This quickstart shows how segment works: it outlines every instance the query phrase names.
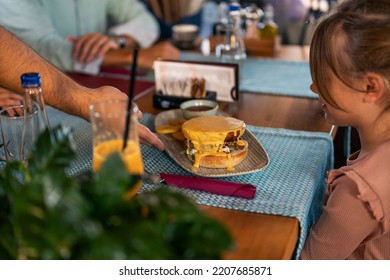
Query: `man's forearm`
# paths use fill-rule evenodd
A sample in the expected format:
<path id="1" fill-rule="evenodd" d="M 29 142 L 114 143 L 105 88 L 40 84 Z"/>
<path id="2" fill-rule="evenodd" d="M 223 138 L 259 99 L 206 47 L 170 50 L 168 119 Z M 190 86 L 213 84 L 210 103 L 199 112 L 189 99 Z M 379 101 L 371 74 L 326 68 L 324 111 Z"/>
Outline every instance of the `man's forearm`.
<path id="1" fill-rule="evenodd" d="M 4 87 L 17 92 L 22 92 L 20 77 L 23 73 L 30 72 L 40 72 L 42 79 L 42 89 L 44 98 L 46 103 L 66 112 L 86 118 L 88 118 L 88 105 L 91 101 L 91 94 L 90 89 L 87 89 L 77 84 L 64 74 L 41 57 L 12 34 L 0 27 L 0 36 L 2 39 L 2 44 L 0 44 L 0 84 Z M 81 96 L 82 92 L 86 93 Z"/>

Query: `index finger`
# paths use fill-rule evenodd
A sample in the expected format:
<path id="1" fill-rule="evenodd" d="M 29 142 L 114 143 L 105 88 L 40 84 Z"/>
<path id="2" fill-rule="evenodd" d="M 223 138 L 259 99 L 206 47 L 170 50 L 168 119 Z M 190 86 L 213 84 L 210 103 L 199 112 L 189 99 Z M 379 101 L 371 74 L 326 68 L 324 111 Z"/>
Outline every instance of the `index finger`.
<path id="1" fill-rule="evenodd" d="M 164 145 L 159 138 L 146 127 L 140 124 L 139 123 L 138 128 L 139 136 L 142 143 L 150 145 L 162 151 L 165 149 Z"/>

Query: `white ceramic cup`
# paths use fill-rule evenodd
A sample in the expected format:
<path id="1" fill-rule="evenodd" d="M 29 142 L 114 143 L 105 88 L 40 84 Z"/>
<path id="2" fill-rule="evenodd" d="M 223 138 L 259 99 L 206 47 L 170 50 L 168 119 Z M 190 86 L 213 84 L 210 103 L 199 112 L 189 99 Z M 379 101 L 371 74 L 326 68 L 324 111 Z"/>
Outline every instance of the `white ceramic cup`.
<path id="1" fill-rule="evenodd" d="M 172 37 L 175 42 L 181 44 L 193 44 L 196 39 L 198 35 L 198 29 L 199 29 L 197 25 L 189 24 L 177 24 L 172 27 Z"/>

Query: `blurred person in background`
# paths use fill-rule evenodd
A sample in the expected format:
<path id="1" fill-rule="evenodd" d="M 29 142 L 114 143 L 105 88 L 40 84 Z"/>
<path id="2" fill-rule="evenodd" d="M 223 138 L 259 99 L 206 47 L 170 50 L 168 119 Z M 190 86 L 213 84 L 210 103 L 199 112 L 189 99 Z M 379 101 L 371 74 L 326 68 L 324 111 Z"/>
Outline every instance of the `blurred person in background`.
<path id="1" fill-rule="evenodd" d="M 268 0 L 268 3 L 272 5 L 274 9 L 274 20 L 278 27 L 278 31 L 280 35 L 282 40 L 282 44 L 298 44 L 300 39 L 301 32 L 304 24 L 308 9 L 304 2 L 307 0 Z"/>
<path id="2" fill-rule="evenodd" d="M 0 24 L 16 35 L 35 50 L 42 56 L 63 71 L 97 74 L 102 66 L 122 66 L 132 64 L 132 48 L 137 47 L 141 48 L 138 60 L 138 65 L 143 68 L 151 68 L 154 60 L 161 58 L 175 59 L 179 58 L 179 50 L 169 43 L 165 42 L 156 43 L 160 34 L 158 23 L 144 5 L 137 0 L 26 0 L 0 0 Z"/>
<path id="3" fill-rule="evenodd" d="M 267 0 L 274 8 L 274 18 L 279 27 L 279 34 L 281 35 L 283 44 L 295 44 L 306 45 L 310 44 L 316 21 L 334 4 L 337 3 L 337 0 Z"/>
<path id="4" fill-rule="evenodd" d="M 158 21 L 160 28 L 161 33 L 160 34 L 160 39 L 170 39 L 172 36 L 172 26 L 178 24 L 192 24 L 197 25 L 200 29 L 202 21 L 202 7 L 205 1 L 206 0 L 161 0 L 163 1 L 155 0 L 141 0 L 146 4 L 148 8 L 154 15 Z"/>

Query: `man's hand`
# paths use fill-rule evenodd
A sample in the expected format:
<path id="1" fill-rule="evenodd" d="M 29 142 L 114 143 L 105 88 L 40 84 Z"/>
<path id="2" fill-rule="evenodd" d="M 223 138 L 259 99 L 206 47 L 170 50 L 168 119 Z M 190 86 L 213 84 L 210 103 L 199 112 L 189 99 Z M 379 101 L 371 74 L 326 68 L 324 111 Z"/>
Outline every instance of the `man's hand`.
<path id="1" fill-rule="evenodd" d="M 133 49 L 136 45 L 135 41 L 131 38 L 124 35 L 122 36 L 126 41 L 127 48 L 119 48 L 118 43 L 113 39 L 104 35 L 96 33 L 89 33 L 78 38 L 68 38 L 74 42 L 73 57 L 80 63 L 88 63 L 96 58 L 102 57 L 103 59 L 101 66 L 105 66 L 109 67 L 116 66 L 128 66 L 132 64 L 133 56 Z M 180 50 L 170 43 L 165 41 L 164 42 L 160 42 L 148 48 L 142 49 L 139 50 L 138 59 L 138 66 L 145 69 L 152 69 L 154 61 L 163 59 L 176 60 L 180 59 Z"/>
<path id="2" fill-rule="evenodd" d="M 153 67 L 153 62 L 156 60 L 165 59 L 176 60 L 180 58 L 180 50 L 170 43 L 168 42 L 160 42 L 148 48 L 144 49 L 140 49 L 139 55 L 138 64 L 140 67 L 149 69 Z"/>
<path id="3" fill-rule="evenodd" d="M 23 96 L 19 94 L 10 91 L 4 88 L 0 88 L 0 109 L 3 109 L 8 107 L 21 105 L 21 104 L 23 100 Z M 21 115 L 22 111 L 19 109 L 12 109 L 14 110 L 9 110 L 7 111 L 10 116 Z"/>
<path id="4" fill-rule="evenodd" d="M 157 134 L 152 133 L 147 127 L 140 124 L 139 125 L 138 130 L 141 143 L 149 145 L 154 147 L 162 151 L 164 150 L 164 145 L 161 141 L 156 135 Z"/>
<path id="5" fill-rule="evenodd" d="M 118 49 L 118 44 L 108 36 L 100 33 L 88 33 L 77 38 L 73 37 L 68 37 L 68 39 L 74 43 L 72 54 L 73 58 L 77 60 L 79 63 L 83 63 L 85 64 L 89 63 L 94 59 L 102 57 L 111 49 Z"/>
<path id="6" fill-rule="evenodd" d="M 104 86 L 96 89 L 88 89 L 90 93 L 88 101 L 90 104 L 101 101 L 107 99 L 119 99 L 128 100 L 128 97 L 124 93 L 113 87 L 108 86 Z M 164 145 L 159 138 L 146 127 L 140 124 L 139 123 L 138 129 L 140 141 L 144 144 L 150 145 L 160 150 L 164 150 Z M 142 112 L 139 110 L 138 118 L 140 119 L 142 116 Z"/>

